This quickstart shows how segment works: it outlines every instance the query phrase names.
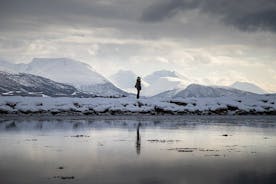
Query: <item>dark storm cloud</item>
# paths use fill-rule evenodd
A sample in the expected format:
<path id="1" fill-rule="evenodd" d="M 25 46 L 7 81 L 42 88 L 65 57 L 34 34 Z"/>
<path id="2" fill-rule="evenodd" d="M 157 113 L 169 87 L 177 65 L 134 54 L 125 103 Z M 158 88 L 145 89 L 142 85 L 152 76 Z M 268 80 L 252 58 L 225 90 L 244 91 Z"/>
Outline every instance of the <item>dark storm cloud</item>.
<path id="1" fill-rule="evenodd" d="M 193 10 L 197 9 L 201 13 L 212 15 L 222 20 L 226 24 L 233 25 L 242 30 L 249 31 L 254 31 L 260 29 L 276 32 L 276 0 L 163 0 L 152 4 L 152 5 L 145 9 L 142 15 L 141 20 L 147 22 L 155 22 L 162 21 L 171 17 L 175 15 L 180 12 L 184 12 L 188 10 Z"/>
<path id="2" fill-rule="evenodd" d="M 226 19 L 225 22 L 231 23 L 236 26 L 242 30 L 249 31 L 254 31 L 259 29 L 270 30 L 276 32 L 276 10 L 266 10 L 268 11 L 256 12 L 258 13 L 253 13 L 236 18 L 232 19 Z"/>

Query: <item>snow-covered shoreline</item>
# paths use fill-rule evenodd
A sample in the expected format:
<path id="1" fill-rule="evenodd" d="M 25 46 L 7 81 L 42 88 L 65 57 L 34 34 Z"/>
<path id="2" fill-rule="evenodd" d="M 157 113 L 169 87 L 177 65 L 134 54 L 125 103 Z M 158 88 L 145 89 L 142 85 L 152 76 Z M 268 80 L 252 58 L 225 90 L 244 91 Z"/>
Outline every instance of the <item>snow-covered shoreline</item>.
<path id="1" fill-rule="evenodd" d="M 245 96 L 227 96 L 219 97 L 185 98 L 144 98 L 137 100 L 133 97 L 117 98 L 77 98 L 61 97 L 57 98 L 49 97 L 32 97 L 10 96 L 0 96 L 0 112 L 1 116 L 10 115 L 77 115 L 134 115 L 138 114 L 153 115 L 161 115 L 165 114 L 178 115 L 248 115 L 276 115 L 276 100 L 275 95 L 249 95 Z"/>

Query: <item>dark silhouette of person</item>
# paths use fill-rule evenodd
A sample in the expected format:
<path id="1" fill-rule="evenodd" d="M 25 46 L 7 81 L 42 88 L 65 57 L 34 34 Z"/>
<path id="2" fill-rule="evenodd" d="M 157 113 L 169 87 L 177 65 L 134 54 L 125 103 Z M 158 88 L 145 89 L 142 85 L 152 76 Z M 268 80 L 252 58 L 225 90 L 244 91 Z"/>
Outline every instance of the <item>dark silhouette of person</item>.
<path id="1" fill-rule="evenodd" d="M 138 76 L 136 82 L 135 87 L 137 90 L 137 98 L 138 100 L 140 96 L 140 92 L 142 88 L 141 87 L 141 78 L 139 77 Z"/>
<path id="2" fill-rule="evenodd" d="M 136 142 L 136 151 L 137 155 L 139 155 L 141 151 L 141 139 L 139 129 L 140 129 L 141 123 L 139 122 L 137 126 Z"/>

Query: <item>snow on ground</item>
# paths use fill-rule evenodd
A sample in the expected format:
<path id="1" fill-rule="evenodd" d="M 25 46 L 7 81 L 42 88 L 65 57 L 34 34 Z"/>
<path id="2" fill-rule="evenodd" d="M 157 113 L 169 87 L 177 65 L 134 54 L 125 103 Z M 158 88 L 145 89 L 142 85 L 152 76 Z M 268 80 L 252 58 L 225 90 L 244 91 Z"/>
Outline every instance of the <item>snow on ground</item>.
<path id="1" fill-rule="evenodd" d="M 147 114 L 234 114 L 272 114 L 276 115 L 276 94 L 273 95 L 258 95 L 236 96 L 208 97 L 203 97 L 197 98 L 193 97 L 189 98 L 144 98 L 137 100 L 133 97 L 115 98 L 77 98 L 61 97 L 57 98 L 49 97 L 33 97 L 5 96 L 0 97 L 0 114 L 51 114 L 55 115 L 57 114 L 64 115 L 73 114 L 80 115 L 121 114 L 140 114 L 138 113 Z"/>

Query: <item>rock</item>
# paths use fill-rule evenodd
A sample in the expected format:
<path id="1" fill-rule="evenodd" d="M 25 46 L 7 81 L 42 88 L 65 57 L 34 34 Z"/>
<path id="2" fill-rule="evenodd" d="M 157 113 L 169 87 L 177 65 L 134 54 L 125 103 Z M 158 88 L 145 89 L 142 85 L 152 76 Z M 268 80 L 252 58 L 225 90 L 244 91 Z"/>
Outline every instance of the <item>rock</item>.
<path id="1" fill-rule="evenodd" d="M 74 179 L 76 178 L 73 176 L 55 176 L 52 178 L 59 178 L 63 180 L 67 180 Z"/>
<path id="2" fill-rule="evenodd" d="M 60 178 L 64 180 L 69 179 L 75 179 L 75 177 L 73 176 L 63 176 Z"/>
<path id="3" fill-rule="evenodd" d="M 79 138 L 82 137 L 91 137 L 87 135 L 83 135 L 79 134 L 81 135 L 70 136 L 73 137 Z"/>
<path id="4" fill-rule="evenodd" d="M 171 103 L 181 106 L 186 106 L 188 104 L 185 102 L 173 101 L 169 101 L 169 103 Z"/>
<path id="5" fill-rule="evenodd" d="M 7 106 L 12 107 L 10 108 L 15 109 L 15 106 L 18 104 L 11 102 L 7 102 L 6 105 Z"/>
<path id="6" fill-rule="evenodd" d="M 174 150 L 178 152 L 194 152 L 192 151 L 199 149 L 197 148 L 171 148 L 167 150 Z"/>

